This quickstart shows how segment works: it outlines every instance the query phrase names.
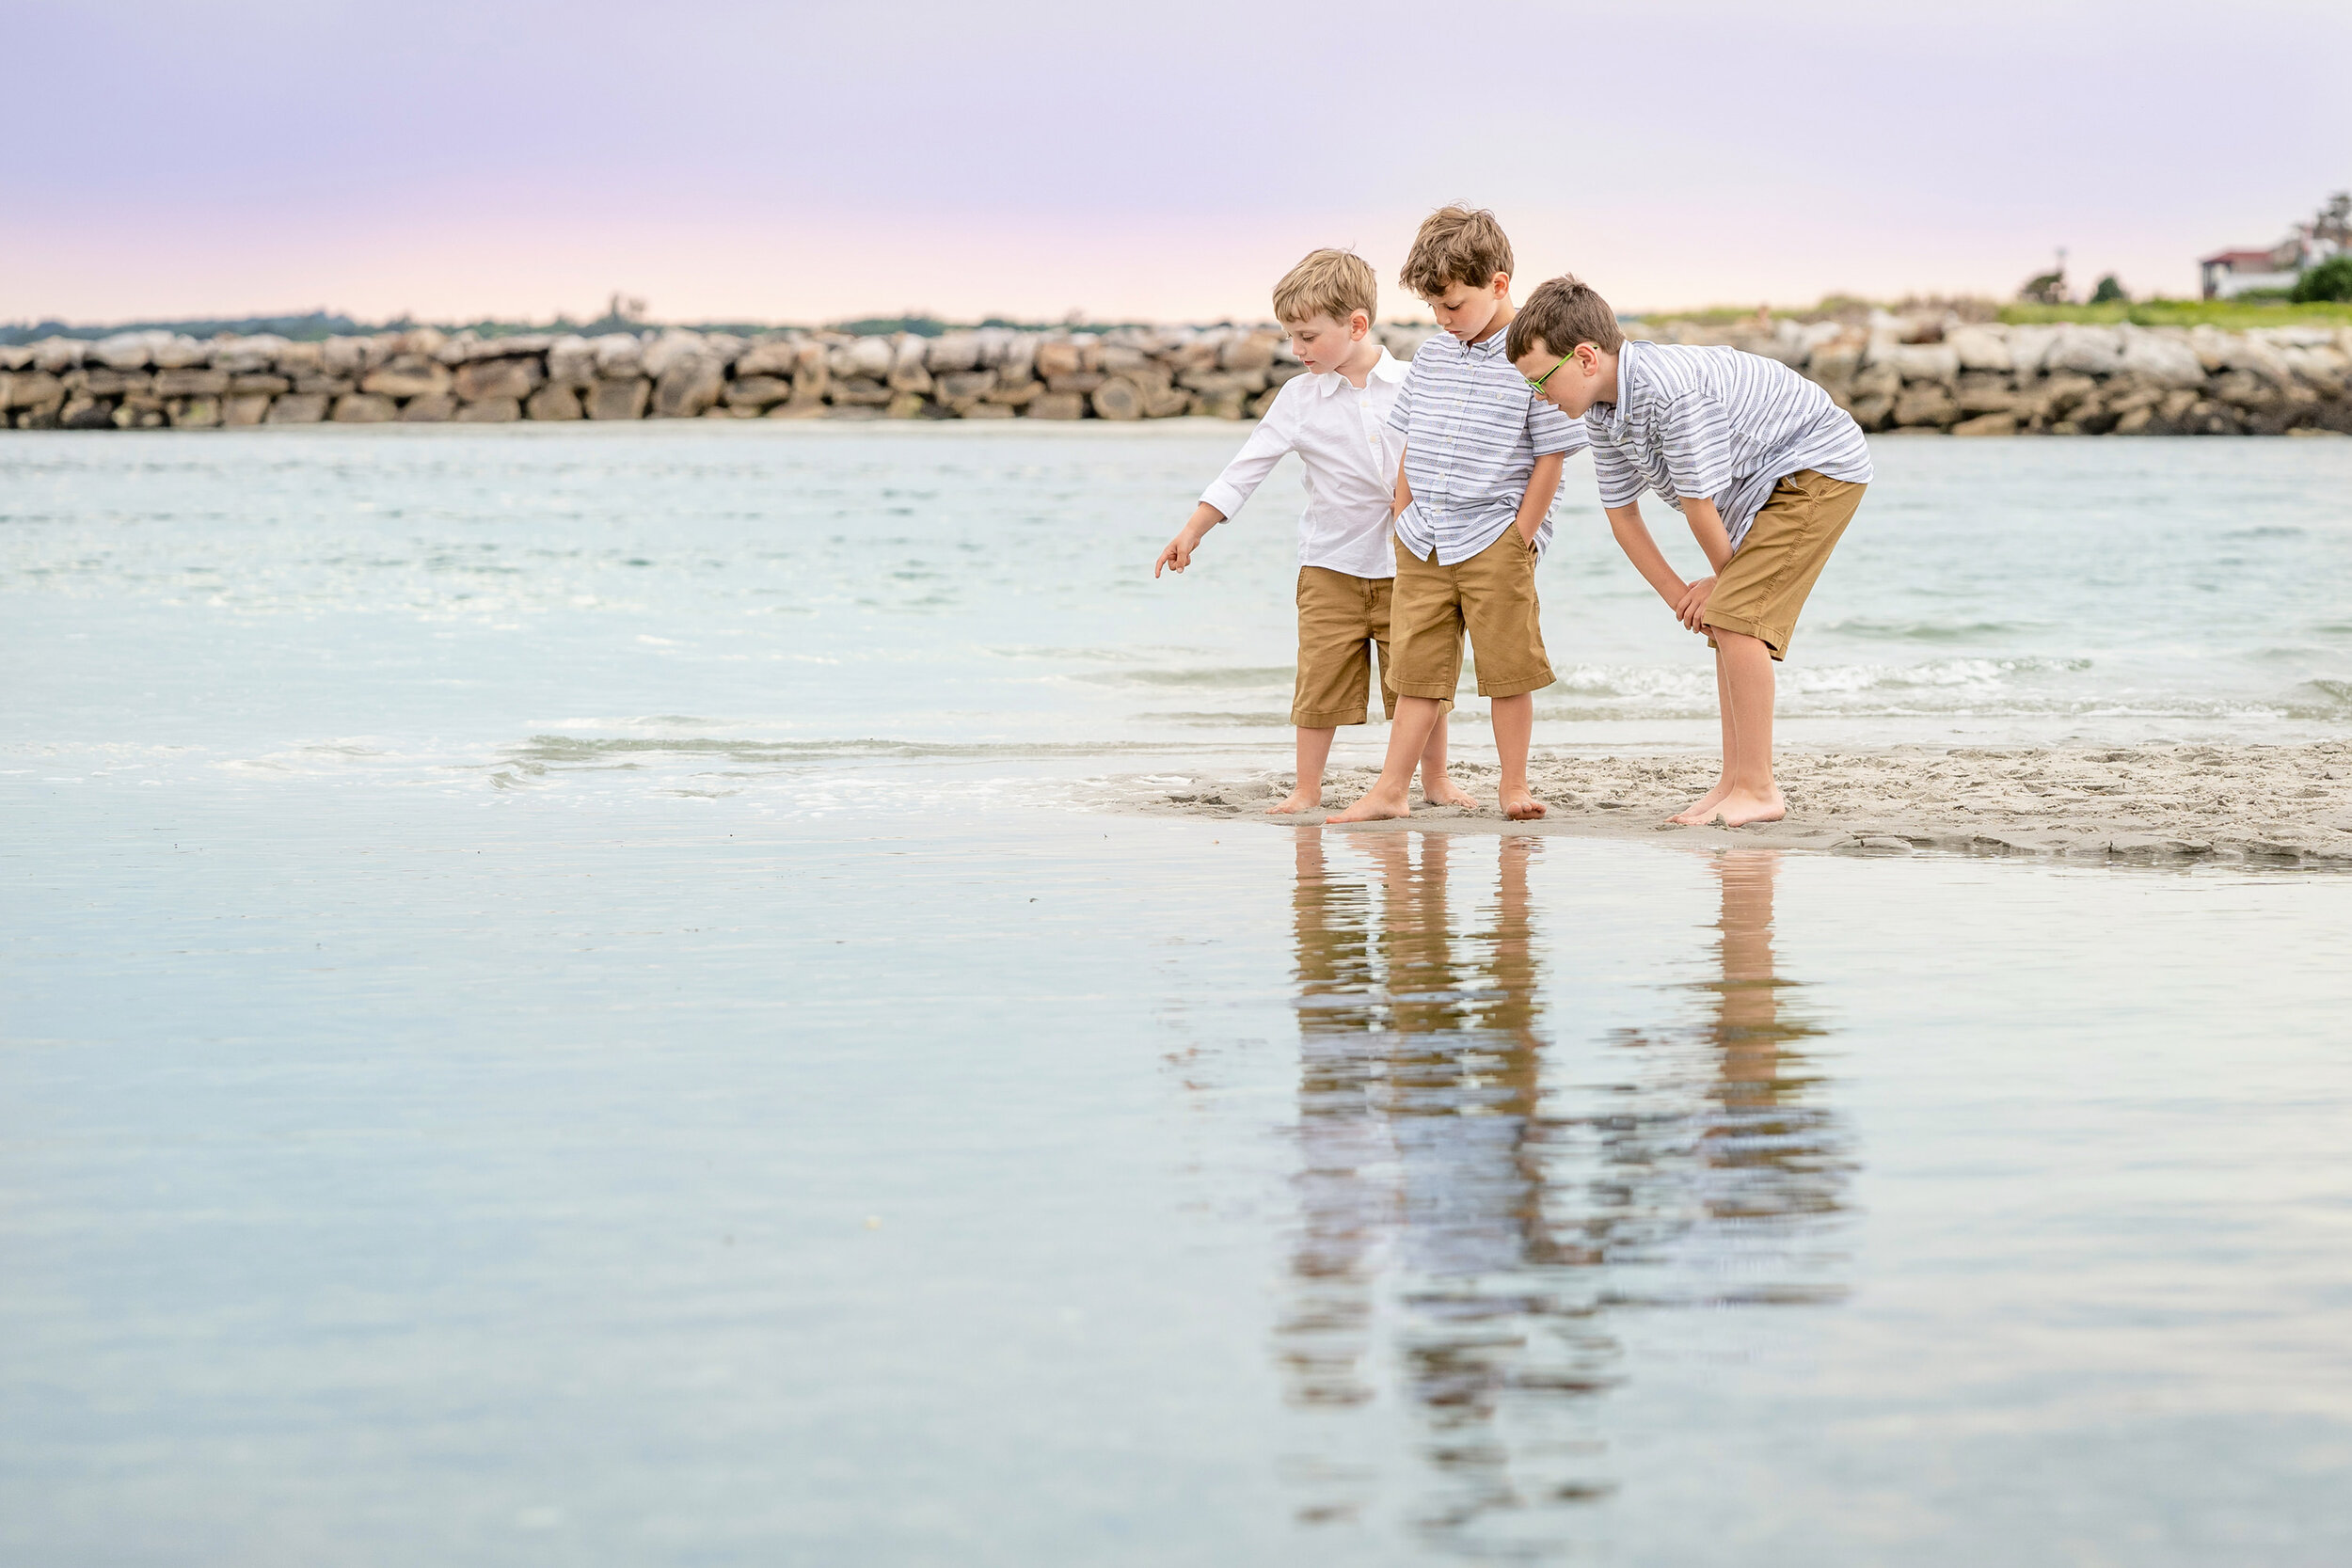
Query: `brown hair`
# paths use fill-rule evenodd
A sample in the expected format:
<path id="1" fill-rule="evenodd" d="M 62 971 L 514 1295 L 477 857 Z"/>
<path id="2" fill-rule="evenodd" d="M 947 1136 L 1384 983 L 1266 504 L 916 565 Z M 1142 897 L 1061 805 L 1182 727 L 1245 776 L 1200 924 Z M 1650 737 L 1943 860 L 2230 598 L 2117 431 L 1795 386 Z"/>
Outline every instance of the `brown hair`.
<path id="1" fill-rule="evenodd" d="M 1443 207 L 1422 221 L 1399 278 L 1414 293 L 1425 297 L 1444 293 L 1449 285 L 1457 283 L 1476 288 L 1486 288 L 1497 273 L 1508 275 L 1514 267 L 1513 250 L 1498 220 L 1490 211 L 1455 206 Z"/>
<path id="2" fill-rule="evenodd" d="M 1326 247 L 1311 252 L 1298 262 L 1276 285 L 1272 297 L 1276 320 L 1287 325 L 1323 314 L 1344 326 L 1354 311 L 1362 310 L 1370 323 L 1376 321 L 1376 277 L 1368 263 L 1352 252 Z"/>
<path id="3" fill-rule="evenodd" d="M 1538 285 L 1511 321 L 1505 341 L 1505 356 L 1515 361 L 1530 353 L 1539 340 L 1551 354 L 1565 356 L 1582 343 L 1590 343 L 1602 353 L 1617 353 L 1625 341 L 1613 309 L 1592 289 L 1574 277 L 1563 275 Z"/>

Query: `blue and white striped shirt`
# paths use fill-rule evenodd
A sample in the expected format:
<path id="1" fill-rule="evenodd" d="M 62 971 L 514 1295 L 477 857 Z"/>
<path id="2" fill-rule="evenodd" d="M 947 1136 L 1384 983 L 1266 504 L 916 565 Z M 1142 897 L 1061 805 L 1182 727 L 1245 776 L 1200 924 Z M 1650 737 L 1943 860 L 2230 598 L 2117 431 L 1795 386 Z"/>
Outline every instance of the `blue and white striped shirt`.
<path id="1" fill-rule="evenodd" d="M 1874 473 L 1861 427 L 1820 388 L 1777 361 L 1729 347 L 1672 345 L 1629 340 L 1619 349 L 1617 404 L 1596 404 L 1583 417 L 1603 506 L 1622 507 L 1648 488 L 1679 511 L 1685 496 L 1713 499 L 1735 551 L 1780 479 L 1808 468 L 1838 480 L 1867 483 Z"/>
<path id="2" fill-rule="evenodd" d="M 1404 467 L 1413 501 L 1396 520 L 1396 537 L 1416 558 L 1451 565 L 1474 556 L 1493 543 L 1515 519 L 1538 456 L 1572 452 L 1587 445 L 1586 431 L 1532 390 L 1503 351 L 1506 331 L 1499 329 L 1478 343 L 1467 344 L 1442 331 L 1417 349 L 1390 420 L 1406 437 Z M 1548 512 L 1534 540 L 1538 552 L 1548 547 L 1553 530 Z"/>

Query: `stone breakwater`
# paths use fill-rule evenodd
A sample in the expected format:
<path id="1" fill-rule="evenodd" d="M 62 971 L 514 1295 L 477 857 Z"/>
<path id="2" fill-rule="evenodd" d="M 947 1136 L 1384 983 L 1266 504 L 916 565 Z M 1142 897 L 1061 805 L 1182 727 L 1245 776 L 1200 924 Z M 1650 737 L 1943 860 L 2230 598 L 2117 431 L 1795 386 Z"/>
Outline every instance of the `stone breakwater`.
<path id="1" fill-rule="evenodd" d="M 1188 415 L 1232 419 L 1255 416 L 1301 367 L 1273 327 L 1125 328 L 1098 334 L 993 329 L 879 338 L 789 330 L 747 337 L 674 329 L 628 333 L 485 337 L 423 328 L 302 343 L 265 335 L 204 341 L 158 331 L 0 347 L 0 423 L 22 429 L 147 429 L 336 423 L 555 421 L 702 418 L 1139 420 Z M 1962 434 L 2269 434 L 2352 429 L 2352 330 L 2293 326 L 2243 332 L 2122 326 L 2011 326 L 1880 316 L 1865 326 L 1833 321 L 1722 329 L 1672 322 L 1632 330 L 1665 341 L 1728 343 L 1777 358 L 1820 383 L 1867 429 Z M 1391 352 L 1409 359 L 1429 328 L 1382 326 Z"/>
<path id="2" fill-rule="evenodd" d="M 1768 330 L 1723 331 L 1668 323 L 1648 333 L 1661 341 L 1727 343 L 1778 358 L 1820 384 L 1868 431 L 1946 432 L 1964 436 L 2021 434 L 2272 435 L 2299 431 L 2352 434 L 2352 329 L 2294 325 L 2230 333 L 2214 328 L 1963 324 L 1957 321 L 1882 318 L 1866 326 L 1783 321 Z"/>

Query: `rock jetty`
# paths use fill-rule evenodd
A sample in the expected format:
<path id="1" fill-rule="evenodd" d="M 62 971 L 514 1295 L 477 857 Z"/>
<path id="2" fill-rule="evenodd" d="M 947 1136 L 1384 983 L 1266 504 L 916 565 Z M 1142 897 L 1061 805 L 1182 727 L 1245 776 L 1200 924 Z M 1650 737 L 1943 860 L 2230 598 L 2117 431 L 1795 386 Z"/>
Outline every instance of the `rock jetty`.
<path id="1" fill-rule="evenodd" d="M 672 329 L 595 336 L 446 334 L 432 327 L 301 342 L 263 335 L 202 341 L 158 330 L 0 348 L 0 424 L 18 429 L 151 429 L 336 423 L 632 420 L 650 419 L 1153 419 L 1179 416 L 1254 417 L 1301 367 L 1274 327 L 1120 328 L 1099 333 L 997 328 L 886 337 L 787 330 L 748 337 Z M 2097 325 L 2014 326 L 1880 315 L 1864 324 L 1790 321 L 1715 329 L 1674 321 L 1630 330 L 1661 341 L 1730 343 L 1783 360 L 1823 386 L 1869 430 L 2001 434 L 2275 434 L 2296 430 L 2352 432 L 2352 331 L 2296 325 L 2246 332 Z M 1408 359 L 1430 328 L 1382 326 L 1391 351 Z"/>

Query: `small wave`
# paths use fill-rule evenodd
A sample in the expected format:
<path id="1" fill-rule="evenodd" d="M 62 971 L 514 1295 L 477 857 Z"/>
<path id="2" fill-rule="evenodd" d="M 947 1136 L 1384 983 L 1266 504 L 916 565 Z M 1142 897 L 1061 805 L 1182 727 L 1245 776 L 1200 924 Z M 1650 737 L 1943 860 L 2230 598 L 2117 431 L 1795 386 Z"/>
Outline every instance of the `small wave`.
<path id="1" fill-rule="evenodd" d="M 1861 638 L 1943 642 L 2017 635 L 2039 628 L 2029 623 L 1992 621 L 1955 623 L 1918 620 L 1898 621 L 1851 618 L 1828 624 L 1822 630 Z"/>
<path id="2" fill-rule="evenodd" d="M 2330 711 L 2352 706 L 2352 680 L 2313 678 L 2303 683 L 2297 689 L 2315 693 L 2328 704 Z"/>
<path id="3" fill-rule="evenodd" d="M 718 758 L 746 763 L 784 764 L 854 759 L 943 759 L 1079 758 L 1108 754 L 1151 754 L 1185 752 L 1193 748 L 1183 742 L 923 742 L 872 738 L 824 740 L 767 741 L 702 737 L 579 736 L 541 734 L 501 752 L 502 762 L 487 766 L 612 767 L 617 759 L 646 757 Z"/>
<path id="4" fill-rule="evenodd" d="M 1188 688 L 1243 689 L 1288 686 L 1294 682 L 1295 669 L 1287 667 L 1230 667 L 1185 670 L 1142 670 L 1084 674 L 1073 678 L 1094 684 Z"/>

